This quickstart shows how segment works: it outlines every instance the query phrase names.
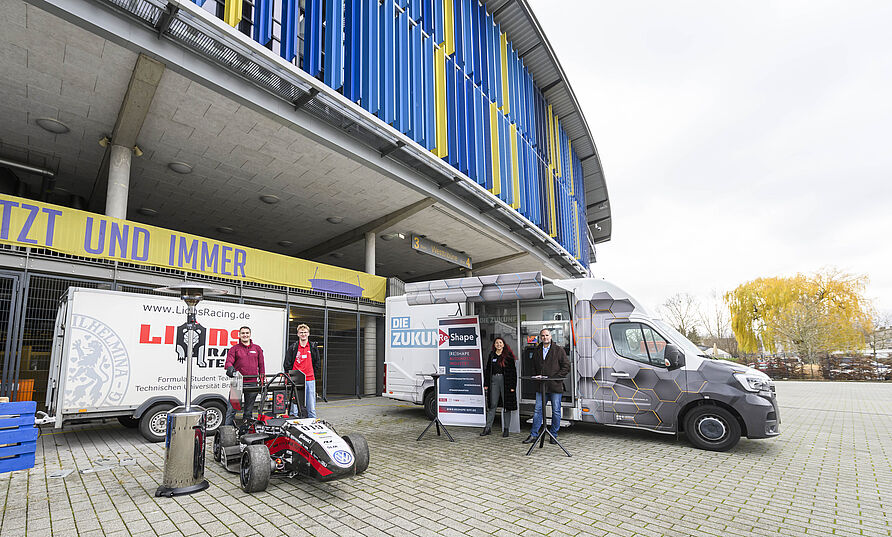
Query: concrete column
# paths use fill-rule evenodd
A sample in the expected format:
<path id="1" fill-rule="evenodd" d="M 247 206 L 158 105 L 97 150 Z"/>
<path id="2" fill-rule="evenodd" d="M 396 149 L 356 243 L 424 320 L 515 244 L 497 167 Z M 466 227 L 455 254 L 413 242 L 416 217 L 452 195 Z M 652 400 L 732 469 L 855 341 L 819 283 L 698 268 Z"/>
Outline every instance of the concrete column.
<path id="1" fill-rule="evenodd" d="M 364 347 L 363 351 L 364 363 L 364 379 L 363 394 L 375 394 L 376 390 L 376 380 L 378 375 L 384 372 L 377 372 L 376 347 L 376 330 L 377 318 L 372 316 L 368 316 L 364 318 Z M 365 272 L 374 275 L 376 267 L 376 254 L 375 250 L 376 242 L 376 234 L 373 232 L 365 232 Z"/>
<path id="2" fill-rule="evenodd" d="M 475 315 L 475 302 L 466 302 L 466 315 Z M 472 277 L 473 275 L 472 270 L 466 270 L 462 277 Z"/>
<path id="3" fill-rule="evenodd" d="M 132 148 L 112 144 L 110 149 L 109 172 L 106 205 L 106 215 L 121 219 L 126 219 L 129 190 Z"/>
<path id="4" fill-rule="evenodd" d="M 375 247 L 376 245 L 376 234 L 373 232 L 365 232 L 365 271 L 369 274 L 375 275 L 376 253 Z"/>

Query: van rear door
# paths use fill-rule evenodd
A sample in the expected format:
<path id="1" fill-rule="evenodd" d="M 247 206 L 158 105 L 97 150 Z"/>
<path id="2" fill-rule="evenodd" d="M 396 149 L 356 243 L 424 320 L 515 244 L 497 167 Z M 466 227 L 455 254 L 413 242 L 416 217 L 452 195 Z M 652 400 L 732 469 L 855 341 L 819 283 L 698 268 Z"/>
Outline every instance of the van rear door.
<path id="1" fill-rule="evenodd" d="M 604 402 L 605 417 L 613 424 L 638 427 L 658 431 L 674 432 L 686 381 L 684 369 L 668 370 L 663 357 L 667 340 L 647 323 L 631 320 L 618 320 L 609 324 L 611 347 L 606 354 L 607 367 L 602 370 L 603 383 L 612 389 L 601 391 L 609 395 Z"/>

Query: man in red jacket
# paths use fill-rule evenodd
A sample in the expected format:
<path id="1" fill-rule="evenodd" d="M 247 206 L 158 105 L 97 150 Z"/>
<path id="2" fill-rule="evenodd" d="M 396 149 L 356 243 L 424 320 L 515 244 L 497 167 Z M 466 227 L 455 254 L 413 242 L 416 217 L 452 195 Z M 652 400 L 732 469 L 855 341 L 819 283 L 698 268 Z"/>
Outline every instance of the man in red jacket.
<path id="1" fill-rule="evenodd" d="M 227 376 L 234 377 L 236 370 L 244 376 L 253 377 L 244 379 L 244 385 L 257 384 L 262 381 L 265 374 L 263 352 L 260 346 L 253 343 L 251 339 L 251 328 L 244 326 L 239 329 L 239 342 L 228 350 L 225 366 Z M 248 419 L 252 414 L 257 394 L 246 394 L 243 409 L 244 418 Z M 235 411 L 230 405 L 223 425 L 234 425 Z"/>

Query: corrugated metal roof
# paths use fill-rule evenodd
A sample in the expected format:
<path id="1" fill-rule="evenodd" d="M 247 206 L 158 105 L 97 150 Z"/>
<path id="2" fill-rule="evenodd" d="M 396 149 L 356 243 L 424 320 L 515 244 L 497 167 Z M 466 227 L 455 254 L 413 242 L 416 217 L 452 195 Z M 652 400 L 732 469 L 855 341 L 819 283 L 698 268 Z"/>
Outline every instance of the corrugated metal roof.
<path id="1" fill-rule="evenodd" d="M 484 0 L 487 11 L 491 13 L 518 53 L 522 55 L 523 62 L 539 87 L 546 90 L 544 94 L 558 116 L 578 156 L 582 161 L 587 204 L 603 203 L 606 207 L 601 210 L 588 209 L 586 213 L 591 233 L 596 243 L 610 240 L 611 230 L 610 210 L 605 179 L 595 143 L 578 101 L 556 56 L 527 0 Z"/>

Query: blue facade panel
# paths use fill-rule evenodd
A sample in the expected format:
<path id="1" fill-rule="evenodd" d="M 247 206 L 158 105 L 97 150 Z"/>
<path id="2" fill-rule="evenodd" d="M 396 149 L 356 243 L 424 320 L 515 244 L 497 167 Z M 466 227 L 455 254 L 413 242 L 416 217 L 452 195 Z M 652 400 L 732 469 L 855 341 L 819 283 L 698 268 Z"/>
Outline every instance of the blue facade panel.
<path id="1" fill-rule="evenodd" d="M 395 33 L 396 15 L 395 4 L 390 0 L 386 0 L 380 7 L 379 19 L 380 23 L 380 64 L 381 78 L 379 86 L 380 92 L 378 117 L 382 119 L 385 123 L 392 124 L 395 118 Z"/>
<path id="2" fill-rule="evenodd" d="M 394 125 L 397 130 L 404 134 L 408 134 L 410 127 L 410 74 L 409 35 L 409 13 L 404 11 L 398 15 L 396 22 L 395 41 L 395 118 Z"/>
<path id="3" fill-rule="evenodd" d="M 304 46 L 302 63 L 301 68 L 313 77 L 318 77 L 321 71 L 322 47 L 322 0 L 306 0 L 304 14 Z"/>
<path id="4" fill-rule="evenodd" d="M 341 89 L 343 82 L 344 48 L 342 38 L 344 31 L 343 24 L 344 0 L 327 0 L 325 4 L 324 60 L 323 79 L 328 86 L 336 90 Z"/>
<path id="5" fill-rule="evenodd" d="M 345 33 L 344 37 L 345 49 L 345 69 L 343 91 L 344 96 L 355 103 L 361 98 L 362 90 L 361 74 L 362 70 L 363 14 L 363 0 L 346 0 L 345 9 Z"/>

